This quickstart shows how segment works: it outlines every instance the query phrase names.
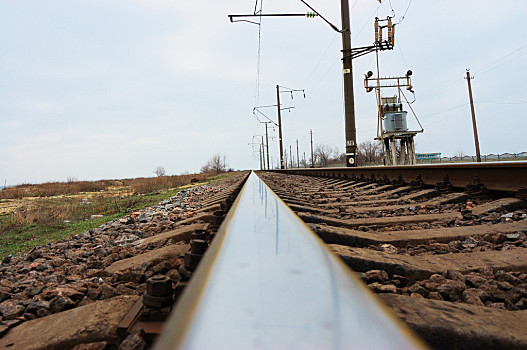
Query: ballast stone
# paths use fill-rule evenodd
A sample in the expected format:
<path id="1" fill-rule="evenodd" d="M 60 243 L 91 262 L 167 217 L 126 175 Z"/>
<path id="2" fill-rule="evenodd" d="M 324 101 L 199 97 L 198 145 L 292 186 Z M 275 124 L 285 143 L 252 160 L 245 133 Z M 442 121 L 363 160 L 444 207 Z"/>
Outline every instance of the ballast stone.
<path id="1" fill-rule="evenodd" d="M 68 349 L 79 344 L 106 341 L 111 344 L 118 346 L 120 341 L 117 331 L 118 324 L 139 297 L 126 295 L 93 303 L 56 314 L 26 322 L 10 330 L 0 341 L 0 349 L 19 350 L 51 350 Z"/>

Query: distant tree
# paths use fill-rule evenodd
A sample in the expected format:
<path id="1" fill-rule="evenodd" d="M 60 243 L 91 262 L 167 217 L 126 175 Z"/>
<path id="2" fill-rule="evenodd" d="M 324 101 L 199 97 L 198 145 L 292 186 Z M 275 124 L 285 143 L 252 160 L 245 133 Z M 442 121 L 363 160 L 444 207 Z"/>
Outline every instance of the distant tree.
<path id="1" fill-rule="evenodd" d="M 157 174 L 155 175 L 159 177 L 161 176 L 165 176 L 166 174 L 165 168 L 161 166 L 159 166 L 155 168 L 154 173 L 155 174 Z"/>
<path id="2" fill-rule="evenodd" d="M 467 155 L 466 154 L 463 150 L 458 150 L 455 155 L 457 157 L 462 159 L 463 158 Z"/>
<path id="3" fill-rule="evenodd" d="M 226 162 L 226 158 L 225 154 L 222 154 L 218 153 L 216 154 L 215 154 L 210 158 L 206 164 L 201 167 L 201 173 L 208 173 L 212 172 L 216 174 L 226 172 L 227 167 Z"/>
<path id="4" fill-rule="evenodd" d="M 314 155 L 319 166 L 323 167 L 326 166 L 331 163 L 335 156 L 339 157 L 338 156 L 338 154 L 337 150 L 327 145 L 316 145 L 315 148 Z"/>
<path id="5" fill-rule="evenodd" d="M 464 159 L 467 155 L 464 150 L 458 150 L 455 155 L 455 157 L 459 158 L 460 162 L 463 162 Z"/>
<path id="6" fill-rule="evenodd" d="M 380 142 L 365 141 L 359 144 L 357 148 L 357 157 L 356 155 L 357 164 L 360 165 L 378 163 L 382 161 L 382 151 Z"/>

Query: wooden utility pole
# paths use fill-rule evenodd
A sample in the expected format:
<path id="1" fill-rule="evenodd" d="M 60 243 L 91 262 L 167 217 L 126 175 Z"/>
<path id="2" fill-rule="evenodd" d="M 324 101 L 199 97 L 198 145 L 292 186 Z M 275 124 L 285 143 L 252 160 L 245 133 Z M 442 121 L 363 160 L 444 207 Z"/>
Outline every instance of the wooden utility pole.
<path id="1" fill-rule="evenodd" d="M 475 112 L 472 93 L 471 86 L 471 82 L 470 82 L 474 77 L 470 77 L 469 69 L 467 69 L 466 74 L 467 75 L 465 79 L 467 80 L 468 86 L 470 104 L 471 108 L 472 120 L 474 137 L 476 152 L 477 162 L 481 162 L 481 157 L 480 153 L 479 142 L 476 123 Z"/>
<path id="2" fill-rule="evenodd" d="M 284 156 L 283 149 L 282 130 L 281 113 L 280 96 L 279 89 L 279 85 L 276 85 L 277 103 L 278 122 L 279 136 L 279 141 L 280 161 L 280 168 L 284 170 Z"/>
<path id="3" fill-rule="evenodd" d="M 311 167 L 314 168 L 314 161 L 313 144 L 313 134 L 312 130 L 310 130 L 311 144 Z"/>
<path id="4" fill-rule="evenodd" d="M 344 91 L 345 113 L 346 162 L 346 167 L 356 167 L 356 147 L 357 149 L 356 140 L 355 111 L 354 104 L 353 79 L 352 65 L 351 34 L 349 6 L 348 0 L 341 0 L 342 39 L 343 69 Z"/>

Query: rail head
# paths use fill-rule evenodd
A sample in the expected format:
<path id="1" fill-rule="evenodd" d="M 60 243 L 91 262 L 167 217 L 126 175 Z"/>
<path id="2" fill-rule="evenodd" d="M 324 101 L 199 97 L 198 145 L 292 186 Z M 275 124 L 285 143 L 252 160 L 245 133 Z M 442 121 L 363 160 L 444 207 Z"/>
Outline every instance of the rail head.
<path id="1" fill-rule="evenodd" d="M 223 223 L 217 235 L 165 326 L 163 333 L 156 343 L 154 349 L 241 349 L 256 348 L 279 349 L 330 349 L 351 348 L 400 349 L 423 348 L 422 344 L 376 300 L 374 296 L 324 244 L 253 172 Z"/>

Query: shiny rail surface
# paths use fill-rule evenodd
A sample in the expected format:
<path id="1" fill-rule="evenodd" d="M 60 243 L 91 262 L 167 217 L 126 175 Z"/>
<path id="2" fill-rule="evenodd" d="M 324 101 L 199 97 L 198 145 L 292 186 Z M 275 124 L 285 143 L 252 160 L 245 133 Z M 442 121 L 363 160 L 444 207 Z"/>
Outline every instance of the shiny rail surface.
<path id="1" fill-rule="evenodd" d="M 439 182 L 444 180 L 446 174 L 449 176 L 449 180 L 453 187 L 464 188 L 470 183 L 474 182 L 476 175 L 487 190 L 504 191 L 510 191 L 515 192 L 522 188 L 527 188 L 527 162 L 491 162 L 487 163 L 447 164 L 400 166 L 384 166 L 368 167 L 346 168 L 300 168 L 277 170 L 272 171 L 291 174 L 347 178 L 351 179 L 356 178 L 360 178 L 369 179 L 373 175 L 377 181 L 385 177 L 391 180 L 395 180 L 399 178 L 408 183 L 414 180 L 419 176 L 425 185 L 434 185 Z"/>
<path id="2" fill-rule="evenodd" d="M 422 344 L 398 321 L 376 301 L 375 297 L 324 244 L 253 172 L 234 204 L 165 326 L 163 333 L 156 343 L 154 349 L 246 349 L 251 348 L 274 349 L 402 349 L 423 348 Z"/>

